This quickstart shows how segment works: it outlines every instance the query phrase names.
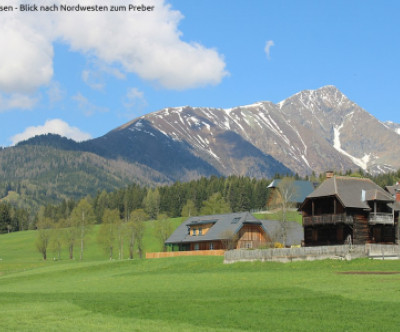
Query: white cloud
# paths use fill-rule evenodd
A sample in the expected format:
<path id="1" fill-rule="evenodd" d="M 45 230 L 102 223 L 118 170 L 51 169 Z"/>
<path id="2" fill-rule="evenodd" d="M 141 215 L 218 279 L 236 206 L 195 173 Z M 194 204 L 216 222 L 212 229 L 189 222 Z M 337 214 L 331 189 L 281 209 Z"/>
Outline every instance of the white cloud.
<path id="1" fill-rule="evenodd" d="M 144 103 L 146 103 L 144 96 L 144 93 L 140 91 L 136 88 L 132 88 L 128 89 L 126 96 L 127 101 L 126 106 L 131 106 L 139 101 L 139 102 Z"/>
<path id="2" fill-rule="evenodd" d="M 108 112 L 108 108 L 104 107 L 97 106 L 92 103 L 85 97 L 80 93 L 79 93 L 71 98 L 78 103 L 78 107 L 86 116 L 90 116 L 98 112 Z"/>
<path id="3" fill-rule="evenodd" d="M 144 96 L 144 93 L 136 88 L 129 88 L 126 94 L 125 99 L 123 103 L 127 112 L 124 116 L 128 118 L 131 118 L 138 115 L 143 112 L 143 111 L 147 106 L 148 105 L 146 100 Z"/>
<path id="4" fill-rule="evenodd" d="M 57 134 L 72 139 L 76 141 L 83 141 L 91 138 L 91 135 L 82 131 L 76 127 L 72 127 L 67 123 L 62 120 L 58 119 L 53 119 L 51 120 L 47 120 L 44 125 L 40 126 L 33 126 L 26 128 L 24 132 L 14 135 L 11 139 L 13 145 L 21 141 L 26 140 L 37 135 L 41 135 L 50 133 Z"/>
<path id="5" fill-rule="evenodd" d="M 103 77 L 102 78 L 101 72 L 97 71 L 88 70 L 84 70 L 82 73 L 82 80 L 89 86 L 93 89 L 96 90 L 101 90 L 105 87 L 105 83 Z"/>
<path id="6" fill-rule="evenodd" d="M 31 95 L 25 94 L 16 93 L 8 94 L 4 94 L 4 95 L 0 93 L 0 112 L 3 112 L 9 110 L 16 109 L 31 110 L 36 105 L 39 100 L 39 98 L 40 97 Z"/>
<path id="7" fill-rule="evenodd" d="M 165 88 L 172 89 L 186 89 L 211 84 L 218 84 L 227 73 L 225 69 L 225 63 L 221 55 L 215 50 L 207 48 L 199 44 L 188 43 L 181 40 L 182 33 L 178 30 L 178 24 L 183 17 L 180 12 L 174 10 L 162 0 L 152 0 L 155 7 L 154 11 L 143 13 L 136 12 L 108 13 L 85 13 L 79 12 L 66 15 L 58 15 L 57 34 L 70 45 L 73 50 L 93 55 L 109 64 L 116 62 L 122 65 L 125 70 L 139 75 L 143 79 L 153 81 Z M 92 0 L 87 3 L 108 5 L 110 1 L 104 0 Z M 131 1 L 125 0 L 120 2 L 120 5 L 129 5 Z"/>
<path id="8" fill-rule="evenodd" d="M 50 105 L 52 106 L 63 99 L 64 98 L 66 94 L 65 90 L 63 90 L 59 82 L 52 82 L 49 86 L 47 93 Z"/>
<path id="9" fill-rule="evenodd" d="M 271 47 L 275 45 L 273 40 L 268 40 L 266 43 L 264 50 L 266 54 L 268 59 L 270 59 L 270 55 Z"/>
<path id="10" fill-rule="evenodd" d="M 16 11 L 2 15 L 0 26 L 0 44 L 2 49 L 0 53 L 0 91 L 8 93 L 27 93 L 50 83 L 53 76 L 53 42 L 60 41 L 68 44 L 73 51 L 78 51 L 105 64 L 111 73 L 122 78 L 127 73 L 133 73 L 164 88 L 179 90 L 219 84 L 227 74 L 223 57 L 218 51 L 199 44 L 184 41 L 178 26 L 183 17 L 179 11 L 173 10 L 165 0 L 152 0 L 150 4 L 155 6 L 154 10 L 149 12 L 52 12 L 24 13 Z M 111 5 L 110 0 L 86 0 L 85 5 Z M 9 0 L 8 4 L 16 6 L 25 1 L 19 0 Z M 130 5 L 132 0 L 120 0 L 118 5 Z M 65 4 L 65 1 L 55 0 L 50 4 Z"/>
<path id="11" fill-rule="evenodd" d="M 45 85 L 51 80 L 53 73 L 53 48 L 51 42 L 47 37 L 23 20 L 24 15 L 14 16 L 2 14 L 0 26 L 0 44 L 2 49 L 0 53 L 0 91 L 8 93 L 30 93 L 40 86 Z"/>

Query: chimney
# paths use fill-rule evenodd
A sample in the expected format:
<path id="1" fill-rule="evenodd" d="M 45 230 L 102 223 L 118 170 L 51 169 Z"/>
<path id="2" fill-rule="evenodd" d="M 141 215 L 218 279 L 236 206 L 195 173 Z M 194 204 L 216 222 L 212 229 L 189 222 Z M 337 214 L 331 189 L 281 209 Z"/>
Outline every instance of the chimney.
<path id="1" fill-rule="evenodd" d="M 366 192 L 367 191 L 363 190 L 361 192 L 361 201 L 363 201 L 363 203 L 366 199 Z"/>
<path id="2" fill-rule="evenodd" d="M 334 176 L 334 172 L 332 171 L 327 171 L 326 174 L 326 179 L 329 179 L 333 177 Z"/>

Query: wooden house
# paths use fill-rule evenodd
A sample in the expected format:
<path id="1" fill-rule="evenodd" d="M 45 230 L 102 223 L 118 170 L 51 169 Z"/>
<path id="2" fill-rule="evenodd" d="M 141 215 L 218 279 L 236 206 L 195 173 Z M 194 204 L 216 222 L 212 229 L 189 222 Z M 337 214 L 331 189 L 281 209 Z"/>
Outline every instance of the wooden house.
<path id="1" fill-rule="evenodd" d="M 278 221 L 270 220 L 259 220 L 246 211 L 241 213 L 237 213 L 191 217 L 184 221 L 166 241 L 165 244 L 175 251 L 200 250 L 226 249 L 247 248 L 256 248 L 266 246 L 274 241 L 279 241 L 281 232 L 281 225 Z M 300 244 L 302 237 L 302 231 L 301 226 L 296 223 L 291 223 L 285 228 L 287 234 L 285 234 L 286 244 Z"/>
<path id="2" fill-rule="evenodd" d="M 398 217 L 398 209 L 393 196 L 369 179 L 339 176 L 333 176 L 322 183 L 317 189 L 307 196 L 299 209 L 303 216 L 304 242 L 305 246 L 322 245 L 328 245 L 348 243 L 358 244 L 373 243 L 398 243 L 399 238 Z"/>

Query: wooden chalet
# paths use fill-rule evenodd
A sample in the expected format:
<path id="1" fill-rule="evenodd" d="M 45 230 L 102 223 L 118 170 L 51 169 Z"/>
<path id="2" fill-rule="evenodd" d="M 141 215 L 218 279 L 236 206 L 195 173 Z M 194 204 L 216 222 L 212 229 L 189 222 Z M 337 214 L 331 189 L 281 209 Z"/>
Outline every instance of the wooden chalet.
<path id="1" fill-rule="evenodd" d="M 277 221 L 258 220 L 247 212 L 237 213 L 191 217 L 184 221 L 164 243 L 174 251 L 203 250 L 229 249 L 250 248 L 256 248 L 265 246 L 279 238 L 281 229 L 281 224 Z M 290 227 L 286 227 L 287 233 L 286 238 L 286 244 L 300 244 L 302 237 L 302 231 L 301 226 L 296 223 L 290 223 Z"/>
<path id="2" fill-rule="evenodd" d="M 304 246 L 329 245 L 351 243 L 355 244 L 376 243 L 398 243 L 399 239 L 398 214 L 398 209 L 393 196 L 369 179 L 339 176 L 333 176 L 322 183 L 317 189 L 307 196 L 299 209 L 303 214 Z"/>

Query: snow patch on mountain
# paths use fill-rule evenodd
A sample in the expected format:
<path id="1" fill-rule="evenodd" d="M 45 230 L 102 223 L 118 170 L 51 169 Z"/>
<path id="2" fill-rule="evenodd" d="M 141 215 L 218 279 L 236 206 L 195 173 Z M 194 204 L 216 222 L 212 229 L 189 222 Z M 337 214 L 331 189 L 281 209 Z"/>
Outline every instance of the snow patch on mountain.
<path id="1" fill-rule="evenodd" d="M 369 154 L 365 154 L 362 158 L 358 158 L 353 156 L 341 148 L 340 136 L 340 132 L 344 125 L 344 121 L 340 126 L 335 126 L 334 129 L 334 142 L 333 146 L 337 151 L 351 159 L 353 162 L 355 164 L 362 168 L 363 170 L 367 170 L 368 164 L 370 160 L 371 155 Z"/>

